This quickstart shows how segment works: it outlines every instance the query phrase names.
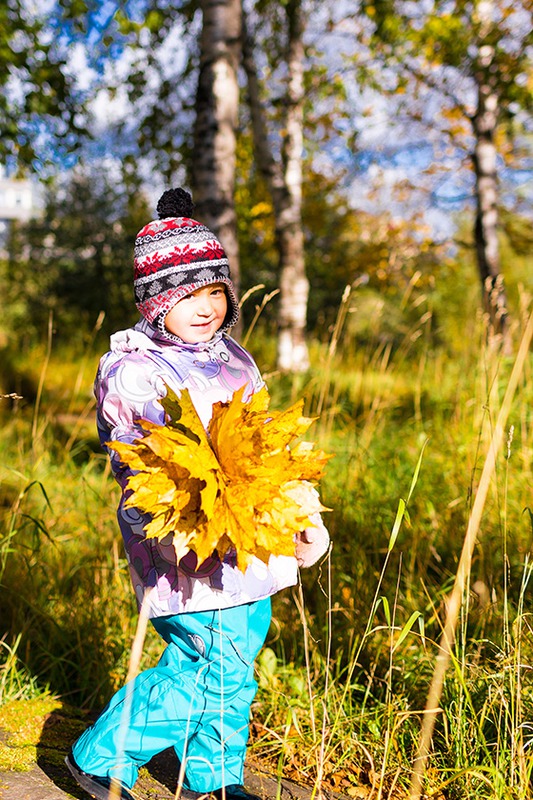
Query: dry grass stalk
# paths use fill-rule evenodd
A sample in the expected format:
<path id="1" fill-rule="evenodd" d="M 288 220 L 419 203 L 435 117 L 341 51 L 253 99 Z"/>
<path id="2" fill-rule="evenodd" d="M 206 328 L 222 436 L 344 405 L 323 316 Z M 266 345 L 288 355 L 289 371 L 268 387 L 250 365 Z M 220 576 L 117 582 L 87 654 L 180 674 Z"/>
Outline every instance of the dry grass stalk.
<path id="1" fill-rule="evenodd" d="M 449 601 L 445 623 L 439 646 L 439 650 L 422 721 L 417 754 L 415 759 L 409 800 L 420 800 L 423 789 L 423 783 L 436 717 L 440 710 L 439 705 L 446 672 L 450 662 L 455 638 L 455 632 L 467 582 L 470 574 L 472 557 L 487 495 L 496 464 L 496 459 L 504 439 L 505 427 L 517 386 L 522 373 L 533 335 L 533 313 L 531 313 L 524 331 L 487 454 L 470 516 L 454 585 Z"/>
<path id="2" fill-rule="evenodd" d="M 139 613 L 136 630 L 131 650 L 127 675 L 125 683 L 127 684 L 137 676 L 139 670 L 148 623 L 148 611 L 150 599 L 150 595 L 153 589 L 149 589 L 145 594 L 143 600 Z M 119 733 L 119 740 L 122 744 L 118 749 L 118 762 L 123 753 L 126 730 L 130 722 L 131 712 L 131 693 L 127 693 L 126 695 Z M 119 784 L 115 781 L 111 780 L 109 795 L 107 800 L 120 800 L 121 793 Z"/>

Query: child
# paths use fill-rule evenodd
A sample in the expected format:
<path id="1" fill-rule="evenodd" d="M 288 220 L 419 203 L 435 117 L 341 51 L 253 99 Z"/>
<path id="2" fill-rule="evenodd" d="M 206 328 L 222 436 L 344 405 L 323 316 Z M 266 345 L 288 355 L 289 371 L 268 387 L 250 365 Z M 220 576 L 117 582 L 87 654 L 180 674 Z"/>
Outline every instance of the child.
<path id="1" fill-rule="evenodd" d="M 244 573 L 237 568 L 235 552 L 230 551 L 221 561 L 215 554 L 199 565 L 192 550 L 177 564 L 171 541 L 144 538 L 147 516 L 125 506 L 127 477 L 130 473 L 114 452 L 110 452 L 112 470 L 123 491 L 117 514 L 138 604 L 145 602 L 153 625 L 168 645 L 157 666 L 142 673 L 115 694 L 94 725 L 84 732 L 65 761 L 78 783 L 93 797 L 107 800 L 111 779 L 119 789 L 121 799 L 134 800 L 129 790 L 135 783 L 139 767 L 172 745 L 184 770 L 184 787 L 190 791 L 233 800 L 259 800 L 243 789 L 243 774 L 251 704 L 257 688 L 253 673 L 255 659 L 266 638 L 270 622 L 270 596 L 297 581 L 297 567 L 313 565 L 329 547 L 329 537 L 318 515 L 295 543 L 295 557 L 271 557 L 268 566 L 256 558 Z M 138 234 L 135 242 L 134 283 L 136 304 L 142 316 L 135 327 L 111 336 L 111 349 L 101 360 L 95 384 L 98 430 L 103 445 L 112 439 L 130 443 L 143 436 L 142 419 L 164 424 L 164 413 L 158 399 L 165 395 L 165 382 L 177 392 L 187 387 L 202 423 L 208 427 L 213 402 L 229 400 L 236 389 L 246 385 L 244 401 L 264 384 L 252 357 L 227 334 L 240 314 L 225 252 L 217 239 L 206 227 L 191 218 L 193 207 L 190 195 L 182 189 L 165 191 L 157 206 L 159 220 L 148 223 Z"/>

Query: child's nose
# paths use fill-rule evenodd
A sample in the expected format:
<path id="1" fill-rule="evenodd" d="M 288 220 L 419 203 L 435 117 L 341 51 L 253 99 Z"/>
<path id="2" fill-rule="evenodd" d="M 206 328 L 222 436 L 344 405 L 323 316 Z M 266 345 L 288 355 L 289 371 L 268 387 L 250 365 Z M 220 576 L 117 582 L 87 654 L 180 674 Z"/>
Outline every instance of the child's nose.
<path id="1" fill-rule="evenodd" d="M 200 301 L 198 305 L 198 313 L 207 316 L 211 314 L 212 310 L 212 304 L 210 298 L 207 296 L 201 296 L 199 299 Z"/>

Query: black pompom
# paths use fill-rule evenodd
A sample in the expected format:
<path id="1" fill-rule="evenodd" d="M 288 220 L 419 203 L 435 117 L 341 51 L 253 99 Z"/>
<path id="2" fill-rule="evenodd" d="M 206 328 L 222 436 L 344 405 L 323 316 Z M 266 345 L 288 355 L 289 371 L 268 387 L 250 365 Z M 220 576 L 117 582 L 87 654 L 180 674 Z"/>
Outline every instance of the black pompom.
<path id="1" fill-rule="evenodd" d="M 170 189 L 165 191 L 158 201 L 156 209 L 160 220 L 171 217 L 184 217 L 191 218 L 194 210 L 194 205 L 190 193 L 180 187 L 176 189 Z"/>

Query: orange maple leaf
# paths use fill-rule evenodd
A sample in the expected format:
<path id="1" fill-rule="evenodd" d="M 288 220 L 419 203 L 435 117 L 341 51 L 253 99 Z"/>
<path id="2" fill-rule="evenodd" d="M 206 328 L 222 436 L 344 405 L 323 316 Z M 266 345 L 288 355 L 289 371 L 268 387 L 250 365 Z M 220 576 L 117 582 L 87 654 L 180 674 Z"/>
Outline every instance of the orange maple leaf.
<path id="1" fill-rule="evenodd" d="M 148 434 L 132 444 L 113 442 L 107 443 L 134 472 L 127 480 L 131 492 L 126 504 L 150 514 L 151 520 L 145 527 L 146 536 L 162 538 L 172 533 L 177 560 L 193 549 L 200 564 L 215 551 L 222 557 L 231 547 L 236 550 L 238 567 L 244 570 L 255 556 L 267 563 L 271 555 L 293 555 L 295 535 L 313 522 L 309 519 L 313 512 L 327 510 L 321 503 L 315 487 L 330 456 L 307 442 L 294 442 L 306 432 L 313 420 L 302 415 L 303 401 L 280 413 L 269 409 L 270 398 L 265 388 L 254 394 L 247 402 L 243 402 L 244 387 L 235 392 L 230 401 L 215 403 L 207 432 L 203 427 L 187 390 L 183 390 L 179 398 L 167 385 L 167 395 L 161 401 L 167 415 L 167 424 L 163 426 L 146 421 L 141 424 Z"/>

